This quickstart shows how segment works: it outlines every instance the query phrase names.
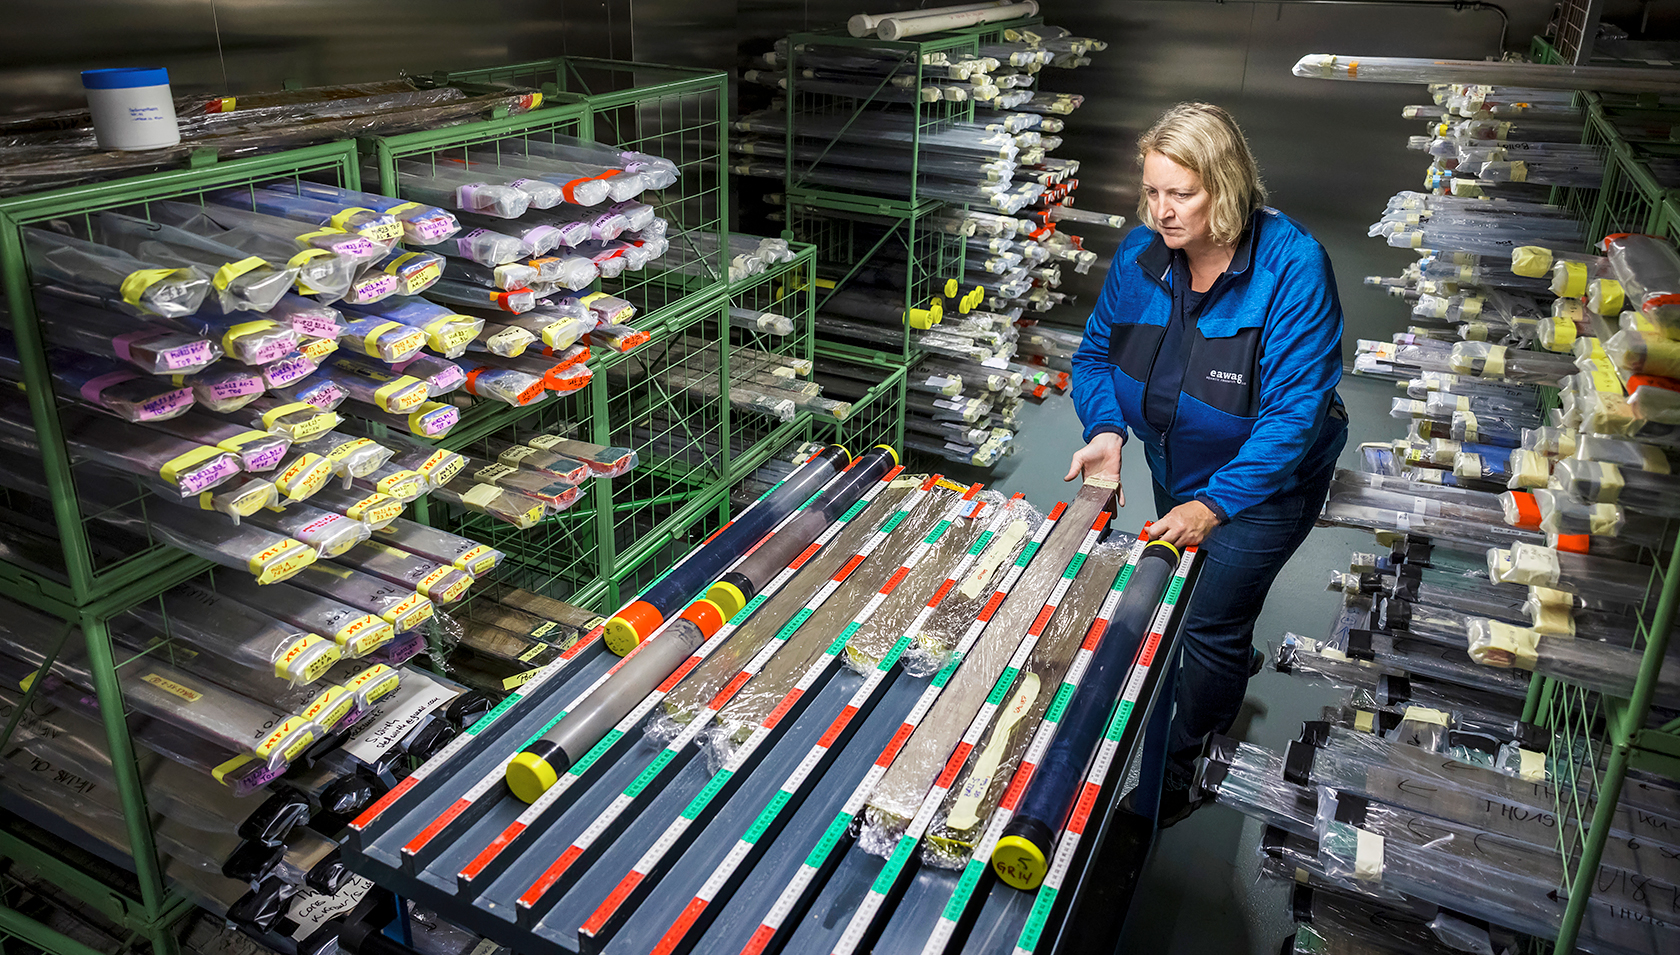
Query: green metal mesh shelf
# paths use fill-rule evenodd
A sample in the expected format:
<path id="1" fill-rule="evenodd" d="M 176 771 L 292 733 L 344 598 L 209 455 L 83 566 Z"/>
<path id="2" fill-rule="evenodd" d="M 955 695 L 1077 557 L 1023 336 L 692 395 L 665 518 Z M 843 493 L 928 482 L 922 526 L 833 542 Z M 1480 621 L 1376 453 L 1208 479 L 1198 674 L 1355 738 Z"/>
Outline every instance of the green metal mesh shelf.
<path id="1" fill-rule="evenodd" d="M 107 608 L 132 600 L 156 575 L 177 575 L 204 567 L 203 562 L 151 540 L 149 530 L 133 541 L 95 528 L 95 514 L 81 506 L 74 487 L 78 478 L 87 479 L 87 466 L 65 452 L 37 323 L 20 228 L 115 209 L 145 217 L 149 203 L 164 199 L 199 203 L 205 193 L 267 181 L 304 178 L 358 189 L 360 185 L 353 143 L 334 143 L 265 156 L 23 196 L 0 202 L 0 278 L 12 316 L 12 327 L 26 376 L 46 480 L 52 489 L 50 507 L 23 493 L 0 494 L 0 506 L 6 512 L 0 523 L 58 542 L 57 556 L 40 549 L 29 566 L 12 563 L 0 567 L 0 589 L 7 595 L 63 616 L 78 608 Z"/>
<path id="2" fill-rule="evenodd" d="M 817 247 L 818 273 L 829 278 L 819 278 L 815 311 L 821 315 L 824 302 L 837 291 L 845 289 L 866 269 L 880 270 L 882 279 L 902 288 L 904 309 L 925 308 L 937 297 L 959 295 L 964 272 L 965 238 L 946 232 L 930 219 L 943 205 L 925 202 L 918 211 L 890 215 L 862 211 L 813 193 L 796 200 L 790 198 L 787 208 L 788 232 L 794 237 Z M 886 327 L 875 342 L 827 335 L 819 325 L 815 336 L 830 353 L 844 355 L 859 360 L 909 362 L 917 352 L 907 327 L 896 332 Z"/>
<path id="3" fill-rule="evenodd" d="M 818 417 L 813 420 L 813 440 L 843 445 L 855 455 L 876 444 L 887 444 L 902 454 L 906 395 L 907 366 L 900 364 L 859 362 L 843 357 L 826 354 L 819 347 L 820 369 L 864 380 L 870 385 L 864 396 L 854 401 L 850 414 L 843 420 Z"/>
<path id="4" fill-rule="evenodd" d="M 534 87 L 576 104 L 586 121 L 581 131 L 568 134 L 666 158 L 677 165 L 682 175 L 672 187 L 642 196 L 670 223 L 664 269 L 656 266 L 601 282 L 600 288 L 637 305 L 643 327 L 650 328 L 685 308 L 690 297 L 720 290 L 726 280 L 726 258 L 721 245 L 729 203 L 727 175 L 723 173 L 727 158 L 728 76 L 722 72 L 579 57 L 562 57 L 481 70 L 434 74 L 425 79 L 436 85 L 514 84 Z M 569 112 L 575 107 L 571 102 L 558 108 Z M 546 110 L 531 115 L 537 123 Z"/>

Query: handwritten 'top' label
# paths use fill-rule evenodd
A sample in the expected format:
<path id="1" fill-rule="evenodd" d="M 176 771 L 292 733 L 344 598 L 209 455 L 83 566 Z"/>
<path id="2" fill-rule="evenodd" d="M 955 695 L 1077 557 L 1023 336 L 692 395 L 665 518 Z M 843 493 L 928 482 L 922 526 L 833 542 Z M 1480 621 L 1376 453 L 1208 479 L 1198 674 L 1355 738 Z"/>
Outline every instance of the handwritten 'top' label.
<path id="1" fill-rule="evenodd" d="M 236 458 L 224 455 L 213 460 L 210 466 L 189 471 L 178 476 L 177 481 L 182 490 L 189 494 L 196 493 L 214 486 L 239 472 L 240 466 Z"/>
<path id="2" fill-rule="evenodd" d="M 206 341 L 200 341 L 183 346 L 166 350 L 161 353 L 164 365 L 170 370 L 178 370 L 182 368 L 205 364 L 214 359 L 210 343 Z"/>

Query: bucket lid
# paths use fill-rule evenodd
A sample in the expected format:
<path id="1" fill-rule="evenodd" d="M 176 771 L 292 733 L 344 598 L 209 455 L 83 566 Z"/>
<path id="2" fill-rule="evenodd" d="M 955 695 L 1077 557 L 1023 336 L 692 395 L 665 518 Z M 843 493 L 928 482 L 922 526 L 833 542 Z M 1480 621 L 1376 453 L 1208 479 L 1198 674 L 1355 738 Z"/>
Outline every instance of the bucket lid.
<path id="1" fill-rule="evenodd" d="M 169 82 L 166 68 L 109 68 L 83 71 L 81 75 L 84 89 L 119 89 L 167 86 Z"/>

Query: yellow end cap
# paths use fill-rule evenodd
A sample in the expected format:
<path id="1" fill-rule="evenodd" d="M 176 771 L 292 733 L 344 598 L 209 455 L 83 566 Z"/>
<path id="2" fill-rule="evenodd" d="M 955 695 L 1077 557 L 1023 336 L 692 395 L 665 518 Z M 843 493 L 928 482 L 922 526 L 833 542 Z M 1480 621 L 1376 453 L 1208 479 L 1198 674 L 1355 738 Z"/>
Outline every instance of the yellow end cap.
<path id="1" fill-rule="evenodd" d="M 505 774 L 507 784 L 516 797 L 527 803 L 533 803 L 558 781 L 558 774 L 546 760 L 533 753 L 521 752 L 510 761 Z"/>
<path id="2" fill-rule="evenodd" d="M 642 638 L 633 625 L 619 617 L 613 617 L 604 627 L 604 640 L 609 650 L 619 656 L 624 656 L 640 644 Z"/>
<path id="3" fill-rule="evenodd" d="M 896 450 L 889 445 L 885 444 L 878 444 L 873 447 L 886 450 L 893 457 L 894 466 L 898 466 L 901 462 L 900 458 Z"/>
<path id="4" fill-rule="evenodd" d="M 953 278 L 947 280 L 944 293 L 945 297 L 956 297 L 960 288 L 958 281 Z"/>
<path id="5" fill-rule="evenodd" d="M 732 584 L 719 580 L 709 588 L 705 597 L 722 611 L 723 620 L 730 620 L 745 607 L 747 600 L 741 590 Z"/>
<path id="6" fill-rule="evenodd" d="M 993 869 L 1004 882 L 1020 890 L 1029 891 L 1038 888 L 1047 873 L 1047 864 L 1045 854 L 1029 840 L 1020 836 L 1011 835 L 1002 837 L 992 853 L 991 862 Z"/>

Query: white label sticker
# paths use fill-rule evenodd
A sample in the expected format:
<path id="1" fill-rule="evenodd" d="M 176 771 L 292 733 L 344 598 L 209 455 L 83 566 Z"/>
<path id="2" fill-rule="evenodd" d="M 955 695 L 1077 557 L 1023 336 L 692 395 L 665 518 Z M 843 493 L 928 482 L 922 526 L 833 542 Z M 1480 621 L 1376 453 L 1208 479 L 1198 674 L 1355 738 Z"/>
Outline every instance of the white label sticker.
<path id="1" fill-rule="evenodd" d="M 357 736 L 344 746 L 344 750 L 353 757 L 371 763 L 378 760 L 421 722 L 425 715 L 457 696 L 460 691 L 444 687 L 418 670 L 408 669 L 403 672 L 403 683 L 396 693 L 375 705 L 372 712 L 360 722 Z"/>
<path id="2" fill-rule="evenodd" d="M 373 883 L 360 875 L 350 875 L 336 894 L 325 895 L 306 888 L 299 892 L 290 902 L 289 917 L 298 924 L 292 933 L 292 938 L 302 941 L 332 918 L 346 914 L 361 902 Z"/>

